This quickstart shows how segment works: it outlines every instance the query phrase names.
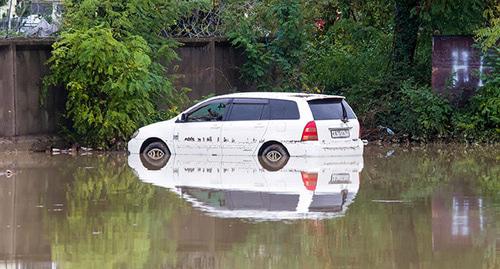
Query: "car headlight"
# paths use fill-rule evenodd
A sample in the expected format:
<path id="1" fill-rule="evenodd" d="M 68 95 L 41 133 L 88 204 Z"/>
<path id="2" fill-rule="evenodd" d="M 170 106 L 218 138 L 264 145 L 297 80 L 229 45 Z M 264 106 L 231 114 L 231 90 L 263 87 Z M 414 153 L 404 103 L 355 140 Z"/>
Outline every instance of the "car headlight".
<path id="1" fill-rule="evenodd" d="M 139 130 L 137 130 L 132 134 L 131 139 L 132 139 L 137 137 L 139 133 Z"/>

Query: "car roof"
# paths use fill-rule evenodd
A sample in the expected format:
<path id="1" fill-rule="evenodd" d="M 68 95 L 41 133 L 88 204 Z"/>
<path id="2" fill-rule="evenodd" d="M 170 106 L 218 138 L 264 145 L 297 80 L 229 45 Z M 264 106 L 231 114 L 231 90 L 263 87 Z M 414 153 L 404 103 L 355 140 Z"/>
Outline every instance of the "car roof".
<path id="1" fill-rule="evenodd" d="M 213 97 L 216 98 L 264 98 L 275 99 L 296 100 L 294 101 L 301 100 L 307 100 L 305 101 L 317 99 L 334 98 L 338 98 L 343 99 L 346 97 L 334 95 L 317 94 L 303 93 L 278 92 L 242 92 L 240 93 L 235 93 L 218 96 Z"/>

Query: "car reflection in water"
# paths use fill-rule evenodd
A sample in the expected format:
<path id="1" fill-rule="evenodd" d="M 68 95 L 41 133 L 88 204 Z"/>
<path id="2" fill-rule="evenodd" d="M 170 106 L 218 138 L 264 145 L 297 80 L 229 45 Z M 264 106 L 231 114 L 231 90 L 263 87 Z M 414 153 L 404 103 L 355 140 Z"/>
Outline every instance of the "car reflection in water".
<path id="1" fill-rule="evenodd" d="M 243 157 L 235 156 L 200 156 L 174 155 L 160 168 L 156 165 L 152 167 L 137 154 L 131 154 L 128 159 L 129 165 L 135 170 L 142 181 L 166 188 L 178 194 L 197 208 L 212 216 L 223 218 L 245 218 L 255 220 L 314 219 L 332 218 L 344 215 L 348 205 L 352 203 L 359 188 L 360 179 L 359 175 L 363 167 L 363 155 L 310 158 L 290 158 L 284 167 L 268 167 L 257 159 L 250 156 Z"/>

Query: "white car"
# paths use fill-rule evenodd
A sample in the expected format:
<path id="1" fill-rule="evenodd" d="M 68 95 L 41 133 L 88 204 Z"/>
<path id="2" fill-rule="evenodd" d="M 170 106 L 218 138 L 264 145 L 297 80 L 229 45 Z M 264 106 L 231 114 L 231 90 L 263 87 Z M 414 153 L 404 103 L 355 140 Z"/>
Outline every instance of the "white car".
<path id="1" fill-rule="evenodd" d="M 168 189 L 189 202 L 195 207 L 210 215 L 223 218 L 245 218 L 257 220 L 310 219 L 318 219 L 339 217 L 344 215 L 347 208 L 354 200 L 360 185 L 360 173 L 363 168 L 363 155 L 352 155 L 344 156 L 340 153 L 335 157 L 291 157 L 288 162 L 282 169 L 275 171 L 269 171 L 261 165 L 255 156 L 194 156 L 180 155 L 172 156 L 164 167 L 158 170 L 151 170 L 139 154 L 131 154 L 128 158 L 128 164 L 135 172 L 141 181 Z"/>
<path id="2" fill-rule="evenodd" d="M 342 96 L 294 93 L 253 92 L 255 93 L 237 93 L 214 97 L 197 104 L 171 120 L 160 122 L 140 128 L 128 143 L 128 151 L 132 154 L 142 154 L 151 161 L 151 165 L 160 168 L 165 164 L 164 159 L 172 154 L 183 155 L 244 155 L 261 156 L 267 164 L 281 169 L 289 156 L 331 156 L 342 150 L 344 154 L 362 154 L 363 143 L 359 136 L 360 125 L 352 109 Z"/>

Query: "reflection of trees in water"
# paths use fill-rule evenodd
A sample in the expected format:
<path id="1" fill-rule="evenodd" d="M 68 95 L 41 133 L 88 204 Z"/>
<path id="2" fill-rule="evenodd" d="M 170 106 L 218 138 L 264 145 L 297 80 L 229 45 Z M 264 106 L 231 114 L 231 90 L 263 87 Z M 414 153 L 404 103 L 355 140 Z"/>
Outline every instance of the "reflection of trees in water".
<path id="1" fill-rule="evenodd" d="M 65 169 L 74 180 L 67 185 L 68 212 L 65 216 L 53 215 L 49 217 L 53 259 L 63 268 L 172 268 L 194 268 L 198 267 L 219 268 L 320 268 L 337 267 L 378 268 L 476 268 L 481 265 L 485 268 L 498 268 L 500 264 L 495 243 L 495 224 L 500 223 L 499 212 L 486 211 L 482 213 L 488 220 L 489 226 L 472 232 L 470 245 L 458 247 L 456 241 L 436 236 L 436 222 L 443 222 L 444 227 L 448 227 L 448 219 L 433 215 L 456 215 L 450 205 L 452 197 L 482 194 L 484 203 L 498 203 L 494 178 L 498 180 L 498 168 L 495 164 L 495 154 L 489 149 L 479 148 L 465 151 L 441 150 L 405 151 L 398 149 L 392 157 L 385 158 L 386 154 L 370 148 L 365 156 L 365 167 L 361 175 L 361 188 L 345 217 L 324 221 L 294 221 L 287 223 L 269 222 L 247 223 L 235 220 L 223 220 L 206 216 L 195 210 L 188 210 L 187 204 L 175 194 L 141 183 L 125 163 L 125 155 L 87 158 Z M 410 201 L 405 203 L 378 203 L 371 200 L 392 199 Z M 439 207 L 436 200 L 440 197 L 444 198 L 443 206 Z M 473 214 L 468 217 L 472 220 L 477 217 Z"/>
<path id="2" fill-rule="evenodd" d="M 71 163 L 64 169 L 73 180 L 68 183 L 66 194 L 68 203 L 67 214 L 63 216 L 51 216 L 49 220 L 52 244 L 52 251 L 53 259 L 63 268 L 155 268 L 160 264 L 175 264 L 176 252 L 175 229 L 171 229 L 168 225 L 176 215 L 181 215 L 185 205 L 173 194 L 158 190 L 151 185 L 141 183 L 126 164 L 126 156 L 122 155 L 107 156 L 79 158 L 77 163 Z"/>
<path id="3" fill-rule="evenodd" d="M 440 186 L 450 184 L 468 189 L 471 194 L 483 194 L 493 197 L 500 197 L 500 187 L 500 168 L 497 164 L 500 153 L 499 148 L 494 146 L 468 147 L 461 145 L 452 146 L 451 145 L 412 149 L 399 148 L 394 155 L 386 157 L 386 152 L 372 147 L 365 157 L 366 164 L 362 174 L 364 184 L 368 183 L 374 188 L 386 192 L 387 198 L 408 199 L 428 198 Z"/>
<path id="4" fill-rule="evenodd" d="M 432 257 L 431 248 L 431 224 L 428 215 L 429 211 L 426 204 L 411 206 L 392 205 L 388 206 L 371 202 L 370 194 L 360 192 L 344 217 L 325 221 L 317 221 L 311 220 L 297 221 L 287 224 L 269 222 L 255 224 L 244 243 L 234 245 L 233 250 L 227 254 L 222 264 L 226 265 L 235 264 L 246 264 L 250 267 L 261 268 L 377 268 L 408 268 L 411 263 L 418 269 L 422 256 Z"/>
<path id="5" fill-rule="evenodd" d="M 345 217 L 326 221 L 298 221 L 287 225 L 271 223 L 262 223 L 254 226 L 244 243 L 235 245 L 225 262 L 246 264 L 245 259 L 250 260 L 259 267 L 286 268 L 324 268 L 336 266 L 362 268 L 468 268 L 499 268 L 500 262 L 496 256 L 495 233 L 500 234 L 496 227 L 500 222 L 498 211 L 486 210 L 479 212 L 480 205 L 468 208 L 467 216 L 456 215 L 451 205 L 453 197 L 476 197 L 481 194 L 484 208 L 486 204 L 498 203 L 496 194 L 500 189 L 483 178 L 500 180 L 495 150 L 480 147 L 464 150 L 454 150 L 446 149 L 405 151 L 398 149 L 392 157 L 386 158 L 386 153 L 370 148 L 365 156 L 365 167 L 361 175 L 361 186 L 355 201 L 350 207 Z M 468 237 L 469 243 L 465 245 L 450 236 L 439 236 L 440 232 L 451 232 L 449 228 L 444 231 L 434 230 L 437 221 L 450 228 L 454 217 L 467 217 L 469 231 Z M 442 195 L 447 206 L 440 208 L 435 208 L 433 197 Z M 481 217 L 488 224 L 482 228 L 476 228 L 474 222 L 478 222 Z M 432 215 L 437 213 L 450 215 L 450 219 L 436 218 Z M 396 203 L 379 203 L 372 200 L 402 200 Z M 439 243 L 445 247 L 439 249 L 434 246 Z M 471 204 L 467 199 L 463 203 Z"/>

